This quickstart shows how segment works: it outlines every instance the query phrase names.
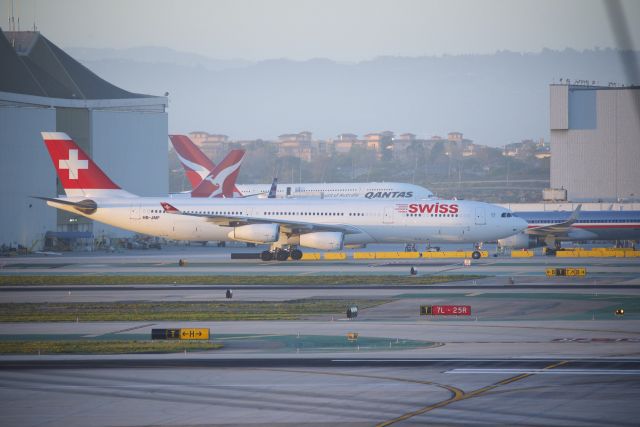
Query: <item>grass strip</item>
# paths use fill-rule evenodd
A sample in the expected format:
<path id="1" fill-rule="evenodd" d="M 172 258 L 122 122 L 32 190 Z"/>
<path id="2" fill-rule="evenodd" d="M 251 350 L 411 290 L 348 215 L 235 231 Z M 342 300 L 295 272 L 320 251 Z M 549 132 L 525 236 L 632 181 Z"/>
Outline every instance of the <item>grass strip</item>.
<path id="1" fill-rule="evenodd" d="M 405 285 L 426 285 L 457 281 L 480 279 L 487 276 L 475 275 L 460 275 L 412 276 L 406 275 L 373 275 L 369 276 L 355 275 L 329 276 L 244 276 L 222 275 L 106 275 L 93 276 L 63 275 L 0 275 L 0 286 L 17 285 L 117 285 L 170 284 L 211 285 L 239 286 L 246 285 L 374 285 L 378 284 Z"/>
<path id="2" fill-rule="evenodd" d="M 83 340 L 81 341 L 20 341 L 0 342 L 0 354 L 38 354 L 42 355 L 53 354 L 120 354 L 143 353 L 174 353 L 186 351 L 198 351 L 215 350 L 223 347 L 222 344 L 206 341 L 197 342 L 193 341 L 103 341 Z"/>
<path id="3" fill-rule="evenodd" d="M 359 300 L 306 299 L 280 302 L 235 302 L 231 301 L 213 302 L 108 302 L 86 303 L 0 303 L 0 322 L 31 322 L 116 321 L 213 321 L 236 320 L 293 320 L 320 314 L 345 314 L 348 305 L 355 303 L 361 310 L 385 303 L 390 300 L 363 299 Z"/>

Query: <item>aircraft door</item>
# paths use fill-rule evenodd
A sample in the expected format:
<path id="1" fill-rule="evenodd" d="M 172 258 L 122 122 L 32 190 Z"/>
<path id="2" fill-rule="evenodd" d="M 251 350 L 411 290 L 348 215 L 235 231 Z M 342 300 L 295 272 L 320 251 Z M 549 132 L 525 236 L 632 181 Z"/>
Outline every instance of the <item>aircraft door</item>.
<path id="1" fill-rule="evenodd" d="M 130 208 L 130 219 L 140 219 L 141 211 L 141 206 L 139 205 L 131 205 Z"/>
<path id="2" fill-rule="evenodd" d="M 386 224 L 390 224 L 394 223 L 394 209 L 392 206 L 388 206 L 384 208 L 384 212 L 383 223 Z"/>
<path id="3" fill-rule="evenodd" d="M 475 209 L 475 224 L 478 225 L 485 225 L 486 223 L 485 208 L 484 208 L 479 207 Z"/>
<path id="4" fill-rule="evenodd" d="M 286 197 L 291 197 L 291 188 L 292 187 L 288 186 L 286 188 Z"/>

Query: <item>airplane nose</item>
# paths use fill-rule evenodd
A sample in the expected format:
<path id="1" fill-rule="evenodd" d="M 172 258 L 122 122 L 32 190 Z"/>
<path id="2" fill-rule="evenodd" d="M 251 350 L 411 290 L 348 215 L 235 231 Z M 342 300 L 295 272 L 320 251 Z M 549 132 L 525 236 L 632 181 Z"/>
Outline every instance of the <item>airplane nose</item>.
<path id="1" fill-rule="evenodd" d="M 528 228 L 528 222 L 525 220 L 521 218 L 517 217 L 513 216 L 515 217 L 511 217 L 514 219 L 514 232 L 519 232 L 524 230 Z"/>

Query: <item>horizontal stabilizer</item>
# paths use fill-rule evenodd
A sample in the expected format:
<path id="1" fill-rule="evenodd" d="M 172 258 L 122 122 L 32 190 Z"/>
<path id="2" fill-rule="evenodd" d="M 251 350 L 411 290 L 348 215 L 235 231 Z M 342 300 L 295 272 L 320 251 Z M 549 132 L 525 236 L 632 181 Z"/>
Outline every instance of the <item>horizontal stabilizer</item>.
<path id="1" fill-rule="evenodd" d="M 72 206 L 79 211 L 86 214 L 90 214 L 94 213 L 97 209 L 97 204 L 95 201 L 88 199 L 82 200 L 78 202 L 63 199 L 51 198 L 35 196 L 30 196 L 30 197 L 55 203 L 70 206 Z"/>

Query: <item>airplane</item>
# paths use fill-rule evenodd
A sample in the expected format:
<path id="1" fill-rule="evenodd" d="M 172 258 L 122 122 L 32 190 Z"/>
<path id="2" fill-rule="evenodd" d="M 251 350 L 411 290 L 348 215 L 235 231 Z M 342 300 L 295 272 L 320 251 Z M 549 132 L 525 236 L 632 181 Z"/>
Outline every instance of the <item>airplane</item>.
<path id="1" fill-rule="evenodd" d="M 272 199 L 277 198 L 277 177 L 274 177 L 268 194 L 267 197 L 268 198 Z"/>
<path id="2" fill-rule="evenodd" d="M 260 253 L 263 261 L 301 259 L 303 254 L 299 247 L 327 250 L 340 250 L 343 246 L 373 243 L 440 242 L 472 243 L 497 240 L 525 230 L 527 222 L 513 215 L 508 209 L 482 202 L 447 200 L 422 201 L 358 200 L 295 199 L 199 198 L 138 197 L 115 184 L 66 133 L 42 132 L 43 138 L 67 197 L 39 197 L 52 207 L 78 214 L 103 223 L 135 232 L 169 239 L 195 241 L 236 241 L 270 245 L 270 249 Z"/>
<path id="3" fill-rule="evenodd" d="M 194 190 L 205 178 L 209 177 L 214 170 L 216 166 L 186 135 L 169 135 L 171 141 L 177 156 L 183 166 L 186 175 Z M 235 196 L 242 196 L 242 193 L 236 188 L 234 182 L 234 189 L 233 191 Z M 244 150 L 232 150 L 231 154 L 235 151 L 242 151 L 244 155 Z M 229 155 L 221 162 L 224 163 Z M 208 197 L 200 195 L 194 197 Z M 238 163 L 238 172 L 240 165 Z M 241 162 L 242 158 L 238 161 Z M 234 175 L 237 177 L 237 173 Z"/>
<path id="4" fill-rule="evenodd" d="M 207 176 L 199 182 L 190 193 L 190 197 L 202 197 L 209 198 L 222 197 L 233 198 L 236 193 L 236 188 L 235 184 L 239 171 L 240 167 L 246 151 L 237 149 L 231 151 L 219 164 L 215 166 Z"/>
<path id="5" fill-rule="evenodd" d="M 563 241 L 622 240 L 640 240 L 640 211 L 581 211 L 581 204 L 573 211 L 557 211 L 553 212 L 527 211 L 516 212 L 512 214 L 529 222 L 527 230 L 507 238 L 498 240 L 498 245 L 505 248 L 520 249 L 528 249 L 545 246 L 559 249 Z"/>
<path id="6" fill-rule="evenodd" d="M 419 199 L 434 198 L 434 193 L 420 186 L 406 183 L 386 182 L 368 182 L 366 183 L 315 183 L 281 184 L 277 190 L 277 197 L 312 197 L 337 198 L 395 199 L 401 200 L 414 198 Z M 185 135 L 169 135 L 171 142 L 193 188 L 213 169 L 213 162 Z M 266 197 L 270 190 L 270 184 L 236 184 L 237 194 L 246 197 L 257 196 Z"/>

